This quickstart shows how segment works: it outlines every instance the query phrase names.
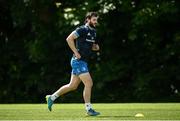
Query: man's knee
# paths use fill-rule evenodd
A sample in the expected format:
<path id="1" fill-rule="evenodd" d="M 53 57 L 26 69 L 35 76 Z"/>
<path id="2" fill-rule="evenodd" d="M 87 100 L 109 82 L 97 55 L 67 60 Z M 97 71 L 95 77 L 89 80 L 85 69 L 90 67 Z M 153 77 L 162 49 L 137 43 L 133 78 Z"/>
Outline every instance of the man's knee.
<path id="1" fill-rule="evenodd" d="M 92 80 L 88 80 L 85 84 L 86 87 L 90 87 L 90 89 L 93 85 L 93 81 Z"/>

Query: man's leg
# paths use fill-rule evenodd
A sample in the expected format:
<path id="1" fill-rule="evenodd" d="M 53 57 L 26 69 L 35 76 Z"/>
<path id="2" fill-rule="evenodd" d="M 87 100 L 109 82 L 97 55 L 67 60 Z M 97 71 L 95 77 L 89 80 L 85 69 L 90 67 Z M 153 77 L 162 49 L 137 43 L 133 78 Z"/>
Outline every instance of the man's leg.
<path id="1" fill-rule="evenodd" d="M 61 87 L 60 88 L 60 89 L 55 92 L 52 96 L 55 95 L 61 96 L 61 95 L 65 94 L 70 91 L 76 90 L 79 85 L 81 81 L 78 76 L 72 74 L 71 77 L 70 83 L 65 85 Z"/>
<path id="2" fill-rule="evenodd" d="M 86 103 L 90 103 L 91 97 L 91 91 L 93 84 L 92 78 L 91 77 L 89 73 L 88 72 L 86 73 L 80 74 L 79 76 L 82 81 L 84 85 L 83 97 L 85 102 Z"/>
<path id="3" fill-rule="evenodd" d="M 54 94 L 50 95 L 47 95 L 46 98 L 48 106 L 48 108 L 51 112 L 52 109 L 52 106 L 55 99 L 56 99 L 60 96 L 64 94 L 74 90 L 77 89 L 77 88 L 81 81 L 78 76 L 72 74 L 71 77 L 70 83 L 63 86 L 58 89 L 60 90 L 57 90 Z"/>
<path id="4" fill-rule="evenodd" d="M 100 113 L 93 110 L 91 104 L 91 91 L 93 84 L 92 78 L 91 77 L 89 73 L 89 72 L 81 74 L 80 73 L 79 77 L 82 81 L 84 85 L 83 98 L 84 98 L 86 110 L 88 115 L 95 116 L 100 114 Z"/>

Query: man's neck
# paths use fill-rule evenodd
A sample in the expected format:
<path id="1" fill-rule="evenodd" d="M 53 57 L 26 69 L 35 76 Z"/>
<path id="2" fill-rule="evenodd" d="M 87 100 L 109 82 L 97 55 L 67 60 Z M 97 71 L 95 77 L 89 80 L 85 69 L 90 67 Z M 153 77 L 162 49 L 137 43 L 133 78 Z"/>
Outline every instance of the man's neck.
<path id="1" fill-rule="evenodd" d="M 85 26 L 87 26 L 92 30 L 96 28 L 91 27 L 88 22 L 87 24 L 86 22 Z"/>

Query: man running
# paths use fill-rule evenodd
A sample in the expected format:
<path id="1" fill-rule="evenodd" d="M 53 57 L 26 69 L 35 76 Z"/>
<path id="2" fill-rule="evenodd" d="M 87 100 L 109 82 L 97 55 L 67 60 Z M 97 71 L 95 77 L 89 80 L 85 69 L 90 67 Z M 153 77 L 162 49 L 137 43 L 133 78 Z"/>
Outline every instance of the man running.
<path id="1" fill-rule="evenodd" d="M 98 51 L 99 49 L 99 45 L 97 44 L 96 37 L 96 32 L 95 28 L 97 24 L 98 14 L 95 12 L 88 12 L 85 18 L 85 25 L 80 26 L 69 35 L 66 40 L 69 46 L 73 53 L 73 56 L 71 60 L 71 68 L 72 66 L 71 78 L 69 84 L 67 84 L 59 88 L 54 94 L 46 96 L 46 100 L 48 105 L 48 108 L 51 112 L 52 108 L 53 102 L 60 96 L 66 93 L 74 90 L 77 89 L 77 88 L 81 81 L 83 82 L 84 86 L 83 96 L 85 104 L 85 108 L 87 112 L 88 115 L 93 116 L 99 115 L 100 113 L 95 111 L 92 107 L 91 102 L 91 91 L 93 84 L 93 82 L 90 74 L 88 68 L 88 62 L 91 57 L 93 53 L 93 51 Z"/>

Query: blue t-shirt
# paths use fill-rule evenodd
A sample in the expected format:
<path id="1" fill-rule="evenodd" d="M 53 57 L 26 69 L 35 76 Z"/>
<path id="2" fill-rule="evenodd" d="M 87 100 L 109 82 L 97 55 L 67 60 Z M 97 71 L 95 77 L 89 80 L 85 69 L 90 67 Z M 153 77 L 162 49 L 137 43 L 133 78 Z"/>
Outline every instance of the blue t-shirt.
<path id="1" fill-rule="evenodd" d="M 93 28 L 88 27 L 90 26 L 84 25 L 79 27 L 74 31 L 74 33 L 77 37 L 76 43 L 76 47 L 81 56 L 81 60 L 88 61 L 91 57 L 92 56 L 93 56 L 92 46 L 95 42 L 96 44 L 96 30 Z"/>

